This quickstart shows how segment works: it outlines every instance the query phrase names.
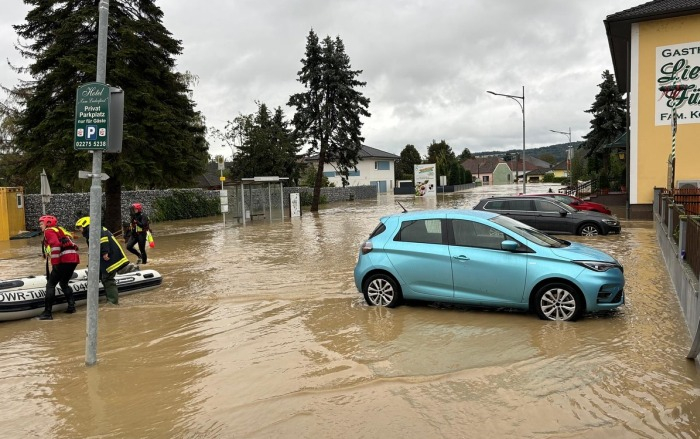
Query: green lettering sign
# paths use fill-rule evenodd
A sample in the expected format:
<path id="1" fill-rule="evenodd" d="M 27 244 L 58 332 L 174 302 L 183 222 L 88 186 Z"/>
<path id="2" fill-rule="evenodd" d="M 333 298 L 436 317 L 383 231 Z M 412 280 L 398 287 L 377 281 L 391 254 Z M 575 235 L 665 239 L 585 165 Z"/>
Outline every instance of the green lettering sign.
<path id="1" fill-rule="evenodd" d="M 74 141 L 74 148 L 77 150 L 107 150 L 109 139 L 109 127 L 110 87 L 102 83 L 88 83 L 80 86 L 77 90 L 76 99 Z"/>

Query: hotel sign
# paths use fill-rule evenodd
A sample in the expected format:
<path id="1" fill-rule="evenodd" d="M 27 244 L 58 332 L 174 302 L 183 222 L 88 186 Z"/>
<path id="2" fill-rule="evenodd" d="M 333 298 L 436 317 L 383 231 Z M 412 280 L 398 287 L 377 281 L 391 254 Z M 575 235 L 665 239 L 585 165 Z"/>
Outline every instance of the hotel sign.
<path id="1" fill-rule="evenodd" d="M 655 125 L 672 125 L 672 109 L 675 101 L 677 115 L 679 124 L 700 123 L 700 41 L 694 42 L 658 47 L 656 49 L 656 84 L 654 84 L 654 96 L 660 96 L 655 102 Z M 680 91 L 675 99 L 660 94 L 659 86 L 672 86 L 678 84 L 688 85 L 689 89 Z"/>
<path id="2" fill-rule="evenodd" d="M 110 86 L 100 83 L 89 83 L 80 86 L 77 90 L 76 97 L 74 140 L 74 148 L 77 150 L 106 150 L 108 146 L 109 134 Z"/>

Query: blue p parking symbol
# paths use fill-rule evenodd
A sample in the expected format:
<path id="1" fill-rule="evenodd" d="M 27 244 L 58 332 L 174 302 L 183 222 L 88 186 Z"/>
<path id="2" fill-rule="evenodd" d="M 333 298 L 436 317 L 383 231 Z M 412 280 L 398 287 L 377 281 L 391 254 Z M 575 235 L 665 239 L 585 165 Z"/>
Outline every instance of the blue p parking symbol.
<path id="1" fill-rule="evenodd" d="M 96 140 L 97 138 L 97 126 L 95 125 L 88 125 L 86 128 L 86 140 Z"/>

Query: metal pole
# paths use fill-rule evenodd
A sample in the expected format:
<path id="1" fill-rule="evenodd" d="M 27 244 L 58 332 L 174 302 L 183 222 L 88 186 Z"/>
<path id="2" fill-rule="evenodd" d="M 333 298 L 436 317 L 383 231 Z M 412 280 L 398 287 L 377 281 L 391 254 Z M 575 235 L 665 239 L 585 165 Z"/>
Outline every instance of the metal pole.
<path id="1" fill-rule="evenodd" d="M 573 190 L 572 162 L 573 158 L 572 149 L 571 130 L 569 126 L 568 132 L 564 132 L 550 129 L 549 131 L 565 135 L 568 137 L 567 163 L 567 170 L 569 171 L 570 183 L 570 190 Z M 572 193 L 567 193 L 570 195 Z"/>
<path id="2" fill-rule="evenodd" d="M 671 163 L 671 185 L 670 190 L 673 191 L 675 183 L 676 145 L 677 118 L 676 104 L 677 100 L 673 97 L 672 114 L 672 140 Z"/>
<path id="3" fill-rule="evenodd" d="M 690 88 L 690 86 L 686 84 L 675 84 L 668 86 L 663 86 L 659 87 L 659 90 L 665 93 L 667 98 L 672 99 L 672 118 L 671 122 L 672 128 L 672 140 L 671 163 L 671 178 L 669 190 L 673 191 L 675 183 L 675 170 L 676 142 L 677 120 L 677 112 L 676 107 L 678 94 L 682 91 L 684 91 Z M 668 92 L 675 92 L 669 96 Z"/>
<path id="4" fill-rule="evenodd" d="M 221 191 L 225 190 L 224 189 L 224 181 L 221 177 L 223 177 L 223 170 L 220 170 L 220 171 Z M 225 212 L 222 212 L 223 218 L 223 223 L 225 226 Z M 228 197 L 227 199 L 227 204 L 228 202 Z"/>
<path id="5" fill-rule="evenodd" d="M 268 194 L 269 208 L 270 222 L 272 222 L 272 210 L 271 191 L 271 183 L 268 182 Z"/>
<path id="6" fill-rule="evenodd" d="M 525 97 L 524 84 L 522 87 L 522 105 L 523 127 L 523 194 L 526 194 L 526 175 L 525 152 Z"/>
<path id="7" fill-rule="evenodd" d="M 241 182 L 241 210 L 242 208 L 241 215 L 243 225 L 245 225 L 245 201 L 244 184 L 245 183 Z"/>
<path id="8" fill-rule="evenodd" d="M 568 136 L 569 140 L 568 153 L 568 159 L 570 183 L 570 188 L 573 189 L 573 153 L 571 137 L 571 130 L 569 126 Z"/>
<path id="9" fill-rule="evenodd" d="M 509 95 L 505 94 L 496 93 L 492 91 L 487 91 L 487 93 L 494 95 L 500 96 L 507 97 L 515 101 L 521 107 L 523 120 L 523 133 L 522 137 L 523 141 L 523 155 L 522 159 L 523 173 L 522 177 L 523 179 L 523 194 L 526 194 L 526 177 L 525 146 L 525 134 L 526 130 L 525 119 L 525 97 L 524 84 L 522 87 L 522 96 Z M 521 104 L 520 99 L 522 102 Z M 516 174 L 517 176 L 517 169 Z"/>
<path id="10" fill-rule="evenodd" d="M 102 151 L 96 149 L 93 153 L 92 184 L 90 190 L 90 218 L 88 260 L 89 267 L 88 276 L 86 336 L 86 366 L 96 365 L 97 359 L 98 306 L 99 296 L 100 256 L 101 216 L 102 193 L 101 182 Z M 96 82 L 105 83 L 106 79 L 108 18 L 109 10 L 109 0 L 100 0 L 98 8 L 99 12 L 98 33 L 98 44 L 96 74 Z"/>
<path id="11" fill-rule="evenodd" d="M 280 187 L 280 199 L 281 219 L 284 220 L 284 205 L 283 207 L 284 201 L 284 195 L 282 182 L 279 183 Z"/>

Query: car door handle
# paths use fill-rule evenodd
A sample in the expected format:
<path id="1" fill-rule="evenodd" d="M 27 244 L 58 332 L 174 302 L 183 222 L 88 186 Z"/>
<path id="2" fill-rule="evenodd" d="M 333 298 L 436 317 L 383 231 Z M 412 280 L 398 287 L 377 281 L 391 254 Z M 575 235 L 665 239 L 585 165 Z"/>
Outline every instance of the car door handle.
<path id="1" fill-rule="evenodd" d="M 461 255 L 457 256 L 453 256 L 453 258 L 458 260 L 465 261 L 470 260 L 470 258 L 464 255 Z"/>

